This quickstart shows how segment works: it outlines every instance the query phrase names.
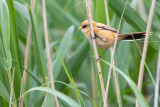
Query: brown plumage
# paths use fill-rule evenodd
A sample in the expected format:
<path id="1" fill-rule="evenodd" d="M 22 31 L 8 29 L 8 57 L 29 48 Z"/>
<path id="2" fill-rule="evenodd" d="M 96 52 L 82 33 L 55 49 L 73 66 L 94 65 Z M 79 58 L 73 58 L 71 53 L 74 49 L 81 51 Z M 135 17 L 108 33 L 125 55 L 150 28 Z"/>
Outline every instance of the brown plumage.
<path id="1" fill-rule="evenodd" d="M 112 46 L 113 46 L 115 41 L 117 30 L 113 28 L 108 26 L 101 23 L 99 23 L 92 21 L 93 29 L 94 33 L 97 46 L 106 50 Z M 118 37 L 118 41 L 125 40 L 142 40 L 140 39 L 145 38 L 145 34 L 147 33 L 143 32 L 139 32 L 131 33 L 127 33 L 123 34 L 119 32 Z M 81 29 L 84 34 L 92 44 L 91 40 L 91 36 L 90 27 L 88 23 L 88 20 L 84 20 L 86 21 L 83 21 L 80 28 L 78 29 Z"/>

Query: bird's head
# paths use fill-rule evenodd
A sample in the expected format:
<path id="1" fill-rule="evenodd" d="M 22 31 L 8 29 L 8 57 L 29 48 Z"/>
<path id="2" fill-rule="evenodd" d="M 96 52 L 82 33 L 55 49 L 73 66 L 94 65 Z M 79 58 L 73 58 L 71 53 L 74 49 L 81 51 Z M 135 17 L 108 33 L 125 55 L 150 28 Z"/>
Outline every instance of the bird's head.
<path id="1" fill-rule="evenodd" d="M 89 32 L 87 31 L 90 30 L 90 24 L 89 26 L 88 20 L 86 20 L 81 23 L 81 27 L 78 29 L 81 29 L 83 33 Z M 92 22 L 93 28 L 95 24 L 96 24 L 93 20 Z"/>

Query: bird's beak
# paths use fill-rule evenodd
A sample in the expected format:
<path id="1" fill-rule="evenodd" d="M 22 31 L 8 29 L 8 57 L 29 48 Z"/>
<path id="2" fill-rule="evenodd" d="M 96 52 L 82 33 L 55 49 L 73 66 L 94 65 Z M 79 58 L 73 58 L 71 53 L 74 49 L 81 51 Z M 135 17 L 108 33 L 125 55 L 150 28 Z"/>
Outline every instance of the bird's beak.
<path id="1" fill-rule="evenodd" d="M 84 29 L 81 27 L 79 27 L 79 29 Z"/>

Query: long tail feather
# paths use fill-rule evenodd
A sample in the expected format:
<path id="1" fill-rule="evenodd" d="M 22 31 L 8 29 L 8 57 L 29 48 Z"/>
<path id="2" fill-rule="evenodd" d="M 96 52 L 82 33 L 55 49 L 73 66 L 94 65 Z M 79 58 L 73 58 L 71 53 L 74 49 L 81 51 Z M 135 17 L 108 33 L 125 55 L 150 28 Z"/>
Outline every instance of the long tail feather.
<path id="1" fill-rule="evenodd" d="M 124 36 L 126 37 L 122 40 L 135 40 L 133 39 L 138 40 L 140 40 L 144 38 L 145 38 L 146 32 L 134 32 L 136 33 L 131 33 L 119 34 L 119 36 Z M 152 33 L 151 31 L 150 36 Z"/>

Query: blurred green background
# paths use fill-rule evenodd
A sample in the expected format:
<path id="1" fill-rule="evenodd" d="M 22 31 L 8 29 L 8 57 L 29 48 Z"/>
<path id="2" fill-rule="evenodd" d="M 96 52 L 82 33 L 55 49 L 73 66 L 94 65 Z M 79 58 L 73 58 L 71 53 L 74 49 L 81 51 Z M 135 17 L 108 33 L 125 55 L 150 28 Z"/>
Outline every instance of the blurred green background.
<path id="1" fill-rule="evenodd" d="M 26 69 L 27 75 L 26 80 L 27 78 L 26 86 L 22 85 L 24 92 L 35 87 L 39 87 L 37 90 L 43 90 L 41 91 L 31 91 L 25 94 L 24 101 L 24 107 L 35 107 L 44 106 L 49 107 L 54 105 L 52 95 L 48 94 L 45 102 L 43 103 L 45 96 L 45 92 L 48 93 L 51 91 L 47 87 L 46 91 L 38 86 L 50 87 L 49 81 L 46 50 L 45 43 L 44 30 L 42 12 L 42 0 L 35 0 L 35 8 L 31 10 L 31 2 L 28 0 L 0 0 L 0 107 L 4 107 L 9 106 L 13 69 L 15 68 L 14 84 L 12 106 L 19 106 L 20 88 L 21 90 L 22 78 L 24 68 L 25 50 L 26 46 L 29 22 L 32 22 L 32 29 L 30 46 L 28 66 Z M 47 20 L 49 36 L 52 67 L 55 87 L 58 92 L 54 92 L 59 95 L 58 99 L 60 106 L 65 107 L 73 106 L 72 103 L 78 106 L 82 106 L 89 107 L 95 106 L 102 107 L 103 103 L 95 59 L 92 46 L 78 28 L 80 27 L 82 21 L 86 20 L 87 16 L 85 7 L 84 0 L 46 0 L 46 4 Z M 151 31 L 154 33 L 150 37 L 147 52 L 146 61 L 142 91 L 142 94 L 149 106 L 153 106 L 154 99 L 155 79 L 156 77 L 158 53 L 160 41 L 160 0 L 157 0 L 156 3 Z M 115 54 L 115 61 L 116 67 L 137 84 L 142 50 L 144 41 L 137 41 L 129 42 L 123 41 L 119 43 L 118 42 Z M 152 0 L 129 0 L 126 7 L 120 30 L 121 33 L 142 32 L 146 31 L 147 21 Z M 121 103 L 123 107 L 134 107 L 136 98 L 132 88 L 129 85 L 125 77 L 117 73 L 120 90 Z M 109 12 L 110 26 L 118 29 L 120 19 L 126 0 L 107 0 Z M 94 21 L 106 24 L 104 0 L 89 0 L 89 5 L 91 9 L 92 16 Z M 112 107 L 118 107 L 113 77 L 112 75 L 109 91 L 108 104 Z M 109 70 L 109 66 L 101 60 L 102 73 L 105 86 L 106 86 L 107 76 Z M 101 58 L 110 63 L 110 50 Z M 98 48 L 99 55 L 105 50 L 103 50 Z M 76 93 L 77 88 L 79 90 L 80 96 Z M 70 80 L 74 80 L 75 88 Z M 69 78 L 66 74 L 67 71 L 69 74 Z M 79 101 L 81 97 L 83 101 Z M 67 99 L 70 102 L 66 102 Z M 54 49 L 57 48 L 57 51 Z"/>

